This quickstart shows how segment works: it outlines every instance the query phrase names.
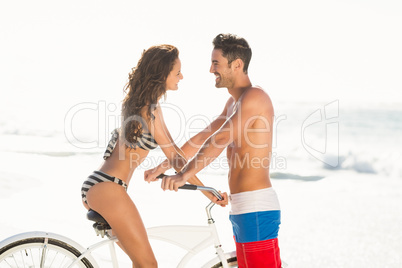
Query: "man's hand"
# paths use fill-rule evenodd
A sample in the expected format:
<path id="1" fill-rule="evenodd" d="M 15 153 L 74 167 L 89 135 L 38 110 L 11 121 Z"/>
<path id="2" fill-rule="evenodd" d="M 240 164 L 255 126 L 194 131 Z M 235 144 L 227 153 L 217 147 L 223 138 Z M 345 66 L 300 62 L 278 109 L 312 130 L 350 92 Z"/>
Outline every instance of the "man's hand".
<path id="1" fill-rule="evenodd" d="M 186 183 L 187 180 L 183 177 L 183 175 L 179 173 L 179 174 L 168 176 L 163 177 L 161 185 L 161 188 L 164 190 L 178 191 L 178 188 Z M 228 203 L 228 196 L 226 192 L 223 193 L 219 191 L 220 195 L 221 193 L 222 200 L 220 200 L 210 192 L 204 191 L 202 191 L 206 197 L 212 201 L 214 203 L 222 207 L 224 207 L 229 204 Z"/>
<path id="2" fill-rule="evenodd" d="M 220 195 L 222 196 L 222 200 L 217 200 L 219 199 L 212 194 L 211 198 L 209 198 L 210 200 L 216 204 L 221 206 L 222 207 L 226 207 L 224 206 L 228 205 L 228 196 L 226 192 L 222 193 L 219 190 Z"/>
<path id="3" fill-rule="evenodd" d="M 178 174 L 170 176 L 165 176 L 162 180 L 161 187 L 165 192 L 165 190 L 178 191 L 178 188 L 186 183 L 187 180 L 185 179 L 184 178 L 182 174 L 178 173 Z"/>

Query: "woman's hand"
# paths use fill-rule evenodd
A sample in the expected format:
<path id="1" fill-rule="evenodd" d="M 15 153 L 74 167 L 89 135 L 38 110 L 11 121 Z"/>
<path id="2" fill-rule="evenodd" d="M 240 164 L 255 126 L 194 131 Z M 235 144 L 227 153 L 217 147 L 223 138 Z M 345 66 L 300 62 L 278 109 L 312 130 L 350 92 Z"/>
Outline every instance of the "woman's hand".
<path id="1" fill-rule="evenodd" d="M 171 168 L 170 163 L 168 159 L 167 159 L 162 162 L 162 163 L 155 167 L 144 172 L 144 180 L 148 182 L 149 184 L 151 181 L 155 181 L 160 178 L 157 177 L 162 174 L 167 170 Z"/>
<path id="2" fill-rule="evenodd" d="M 144 180 L 149 183 L 153 181 L 155 181 L 159 179 L 156 177 L 162 173 L 158 171 L 158 167 L 151 169 L 145 171 L 144 174 Z"/>

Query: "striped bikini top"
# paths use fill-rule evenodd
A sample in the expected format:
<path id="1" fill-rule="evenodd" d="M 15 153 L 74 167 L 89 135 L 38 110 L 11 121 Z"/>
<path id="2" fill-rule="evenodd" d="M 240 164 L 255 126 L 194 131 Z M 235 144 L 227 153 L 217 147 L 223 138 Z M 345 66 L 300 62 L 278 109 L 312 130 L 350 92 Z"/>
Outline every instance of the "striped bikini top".
<path id="1" fill-rule="evenodd" d="M 128 146 L 134 149 L 138 147 L 144 150 L 151 150 L 155 149 L 158 145 L 157 143 L 151 134 L 152 133 L 142 133 L 142 135 L 138 138 L 136 143 L 135 144 L 131 144 Z M 116 146 L 119 135 L 120 129 L 114 129 L 112 133 L 111 132 L 112 135 L 105 152 L 103 156 L 104 160 L 105 160 L 110 157 L 112 153 Z"/>

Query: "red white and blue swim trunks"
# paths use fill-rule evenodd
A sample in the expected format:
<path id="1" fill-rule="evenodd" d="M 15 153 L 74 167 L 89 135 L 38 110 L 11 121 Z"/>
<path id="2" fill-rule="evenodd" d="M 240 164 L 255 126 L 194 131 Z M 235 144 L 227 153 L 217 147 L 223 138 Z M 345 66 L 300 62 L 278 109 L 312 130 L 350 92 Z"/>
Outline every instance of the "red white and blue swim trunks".
<path id="1" fill-rule="evenodd" d="M 276 193 L 272 187 L 264 189 L 239 193 L 230 195 L 231 208 L 230 219 L 232 223 L 235 241 L 238 264 L 238 268 L 280 268 L 281 264 L 280 253 L 278 243 L 278 236 L 280 221 L 280 208 L 278 199 Z"/>

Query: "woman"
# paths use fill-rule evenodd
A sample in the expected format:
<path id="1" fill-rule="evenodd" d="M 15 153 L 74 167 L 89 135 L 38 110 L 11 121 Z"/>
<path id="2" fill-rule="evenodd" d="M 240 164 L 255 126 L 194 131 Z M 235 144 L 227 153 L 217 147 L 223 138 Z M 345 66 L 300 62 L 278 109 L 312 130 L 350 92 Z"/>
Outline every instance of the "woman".
<path id="1" fill-rule="evenodd" d="M 183 79 L 178 49 L 170 44 L 154 46 L 143 52 L 142 56 L 137 65 L 129 75 L 129 81 L 126 86 L 127 94 L 122 105 L 122 127 L 113 131 L 112 136 L 104 156 L 105 160 L 97 171 L 93 172 L 84 183 L 82 189 L 82 195 L 84 206 L 88 209 L 93 209 L 103 216 L 109 223 L 118 239 L 122 248 L 129 256 L 133 263 L 133 267 L 157 267 L 157 263 L 149 242 L 146 231 L 138 210 L 126 191 L 134 171 L 148 155 L 149 151 L 155 148 L 159 145 L 173 167 L 178 171 L 186 163 L 182 151 L 174 144 L 164 122 L 162 112 L 158 102 L 167 90 L 177 90 L 179 81 Z M 203 185 L 195 176 L 191 183 Z M 215 197 L 206 194 L 211 200 L 216 201 Z"/>

